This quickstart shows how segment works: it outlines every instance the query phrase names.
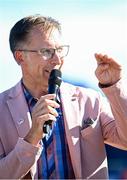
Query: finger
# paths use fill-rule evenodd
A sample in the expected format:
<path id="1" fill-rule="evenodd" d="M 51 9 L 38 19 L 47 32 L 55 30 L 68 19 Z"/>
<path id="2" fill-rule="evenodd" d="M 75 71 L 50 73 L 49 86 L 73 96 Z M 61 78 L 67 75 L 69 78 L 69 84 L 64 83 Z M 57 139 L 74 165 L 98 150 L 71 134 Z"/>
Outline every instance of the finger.
<path id="1" fill-rule="evenodd" d="M 98 77 L 100 75 L 109 68 L 109 64 L 108 64 L 102 63 L 104 64 L 100 64 L 97 68 L 95 72 L 95 73 Z"/>
<path id="2" fill-rule="evenodd" d="M 48 94 L 44 96 L 42 96 L 40 97 L 39 102 L 40 102 L 46 99 L 52 100 L 56 98 L 56 94 Z"/>
<path id="3" fill-rule="evenodd" d="M 109 63 L 110 61 L 110 60 L 107 55 L 104 55 L 95 53 L 95 57 L 97 61 L 99 64 L 102 63 Z"/>
<path id="4" fill-rule="evenodd" d="M 95 58 L 97 62 L 98 65 L 102 63 L 103 63 L 103 56 L 104 55 L 100 54 L 95 53 Z"/>
<path id="5" fill-rule="evenodd" d="M 43 102 L 38 104 L 38 105 L 33 108 L 32 113 L 33 116 L 38 116 L 49 113 L 54 115 L 55 117 L 59 115 L 58 114 L 55 108 L 58 108 L 60 105 L 58 103 L 53 100 L 44 100 Z"/>
<path id="6" fill-rule="evenodd" d="M 55 99 L 56 95 L 57 94 L 48 94 L 44 96 L 41 96 L 41 98 L 50 99 Z"/>
<path id="7" fill-rule="evenodd" d="M 56 117 L 51 114 L 47 114 L 39 116 L 37 122 L 38 120 L 38 123 L 44 124 L 45 122 L 49 120 L 56 121 Z"/>
<path id="8" fill-rule="evenodd" d="M 50 106 L 54 108 L 58 108 L 61 106 L 54 100 L 50 99 L 46 99 L 42 97 L 42 98 L 39 99 L 37 103 L 34 107 L 34 109 L 38 109 L 38 110 L 42 109 L 46 106 Z"/>
<path id="9" fill-rule="evenodd" d="M 52 100 L 44 99 L 46 100 L 41 101 L 43 102 L 39 101 L 41 102 L 37 105 L 39 106 L 36 106 L 36 111 L 41 111 L 47 109 L 47 111 L 50 107 L 56 109 L 54 108 L 59 108 L 60 106 L 56 101 Z"/>
<path id="10" fill-rule="evenodd" d="M 98 63 L 100 62 L 101 64 L 102 62 L 105 63 L 114 64 L 114 66 L 121 67 L 121 66 L 117 61 L 112 58 L 111 58 L 106 55 L 99 54 L 95 53 L 95 57 Z"/>
<path id="11" fill-rule="evenodd" d="M 58 114 L 56 110 L 56 109 L 53 108 L 49 106 L 47 107 L 46 107 L 33 113 L 35 117 L 36 115 L 36 117 L 39 116 L 46 114 L 51 114 L 55 116 L 56 118 L 58 115 Z"/>
<path id="12" fill-rule="evenodd" d="M 43 99 L 45 100 L 40 100 L 40 102 L 38 104 L 38 108 L 41 109 L 45 107 L 50 106 L 54 108 L 59 108 L 60 106 L 55 100 Z"/>
<path id="13" fill-rule="evenodd" d="M 55 100 L 51 100 L 45 99 L 44 103 L 46 104 L 44 105 L 48 105 L 54 108 L 59 108 L 60 107 L 60 103 L 59 105 Z"/>
<path id="14" fill-rule="evenodd" d="M 44 121 L 53 120 L 51 121 L 56 121 L 56 117 L 55 116 L 51 114 L 46 114 L 48 115 L 45 115 L 46 120 Z"/>
<path id="15" fill-rule="evenodd" d="M 38 103 L 39 103 L 44 100 L 47 99 L 52 100 L 56 98 L 56 94 L 48 94 L 44 96 L 41 96 L 38 101 Z"/>
<path id="16" fill-rule="evenodd" d="M 56 109 L 55 109 L 50 106 L 48 106 L 47 110 L 46 108 L 47 113 L 49 113 L 55 116 L 56 117 L 59 115 Z"/>
<path id="17" fill-rule="evenodd" d="M 109 62 L 109 64 L 113 66 L 113 67 L 118 69 L 121 70 L 122 68 L 121 64 L 120 64 L 112 58 L 108 58 Z"/>

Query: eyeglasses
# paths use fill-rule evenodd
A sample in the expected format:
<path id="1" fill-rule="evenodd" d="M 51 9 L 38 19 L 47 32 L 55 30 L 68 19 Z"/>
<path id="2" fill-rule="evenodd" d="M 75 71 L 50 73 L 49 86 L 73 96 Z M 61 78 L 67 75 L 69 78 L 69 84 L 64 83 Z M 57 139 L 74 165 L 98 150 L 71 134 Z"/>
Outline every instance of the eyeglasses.
<path id="1" fill-rule="evenodd" d="M 20 49 L 16 49 L 16 51 L 21 51 L 32 52 L 36 52 L 41 55 L 44 59 L 44 60 L 48 60 L 52 59 L 55 53 L 57 52 L 58 56 L 61 58 L 63 58 L 68 55 L 69 49 L 70 46 L 68 45 L 65 45 L 61 46 L 57 48 L 43 48 L 39 50 L 34 50 Z"/>

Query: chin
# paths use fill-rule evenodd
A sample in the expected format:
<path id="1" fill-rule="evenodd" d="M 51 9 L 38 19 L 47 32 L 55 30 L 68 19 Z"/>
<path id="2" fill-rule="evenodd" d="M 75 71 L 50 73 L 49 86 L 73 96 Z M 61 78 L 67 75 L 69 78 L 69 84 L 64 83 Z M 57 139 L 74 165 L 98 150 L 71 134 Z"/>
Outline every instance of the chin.
<path id="1" fill-rule="evenodd" d="M 42 84 L 42 88 L 43 87 L 46 89 L 48 89 L 48 82 L 46 82 Z"/>

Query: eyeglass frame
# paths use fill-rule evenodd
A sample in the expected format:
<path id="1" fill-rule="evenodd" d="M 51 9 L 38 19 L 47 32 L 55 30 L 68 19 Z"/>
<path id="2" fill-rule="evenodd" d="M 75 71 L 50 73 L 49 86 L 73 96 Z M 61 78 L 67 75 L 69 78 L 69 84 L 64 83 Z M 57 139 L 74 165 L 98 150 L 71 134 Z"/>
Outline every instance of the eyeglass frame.
<path id="1" fill-rule="evenodd" d="M 55 54 L 55 52 L 59 50 L 59 49 L 63 47 L 67 47 L 68 48 L 67 51 L 66 55 L 65 55 L 59 58 L 61 58 L 61 59 L 67 56 L 68 55 L 70 46 L 68 45 L 63 45 L 61 46 L 57 47 L 59 48 L 42 48 L 38 50 L 34 50 L 22 49 L 15 49 L 15 51 L 20 51 L 31 52 L 35 52 L 43 56 L 44 56 L 43 53 L 44 50 L 51 50 L 54 52 L 52 53 L 50 58 L 45 59 L 46 61 L 52 59 Z M 41 51 L 42 51 L 42 52 L 41 53 Z M 45 57 L 46 57 L 46 56 L 45 55 Z"/>

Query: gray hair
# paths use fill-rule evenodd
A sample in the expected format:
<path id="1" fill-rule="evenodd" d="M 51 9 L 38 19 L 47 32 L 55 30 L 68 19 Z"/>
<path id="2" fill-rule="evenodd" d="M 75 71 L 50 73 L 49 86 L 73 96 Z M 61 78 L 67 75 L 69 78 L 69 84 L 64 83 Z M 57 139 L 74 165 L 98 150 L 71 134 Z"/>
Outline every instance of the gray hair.
<path id="1" fill-rule="evenodd" d="M 10 48 L 13 54 L 14 52 L 20 45 L 21 44 L 26 41 L 29 35 L 29 34 L 34 27 L 38 25 L 40 25 L 44 31 L 45 32 L 46 32 L 50 29 L 54 28 L 58 29 L 58 30 L 61 34 L 61 27 L 60 23 L 56 20 L 50 17 L 43 16 L 39 15 L 35 15 L 31 16 L 28 16 L 23 18 L 16 23 L 12 28 L 10 32 L 9 40 L 10 46 Z"/>

